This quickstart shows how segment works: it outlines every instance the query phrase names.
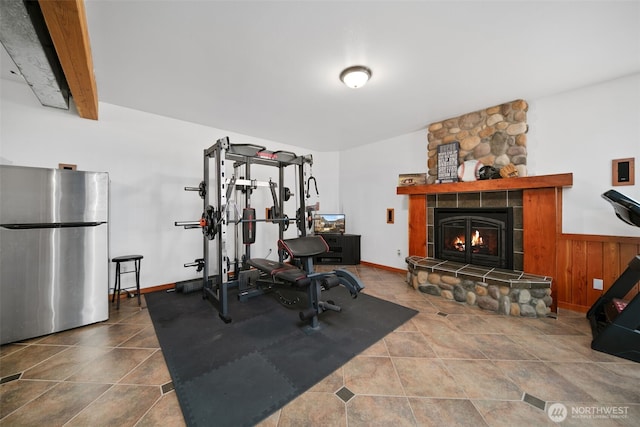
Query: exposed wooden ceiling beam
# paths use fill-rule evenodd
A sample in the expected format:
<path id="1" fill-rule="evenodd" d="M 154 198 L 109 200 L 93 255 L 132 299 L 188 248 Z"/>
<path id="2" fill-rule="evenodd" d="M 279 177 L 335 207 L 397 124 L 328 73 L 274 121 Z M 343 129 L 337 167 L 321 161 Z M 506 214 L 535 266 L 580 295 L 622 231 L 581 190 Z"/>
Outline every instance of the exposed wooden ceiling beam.
<path id="1" fill-rule="evenodd" d="M 98 97 L 86 20 L 85 8 L 83 0 L 39 0 L 41 9 L 73 99 L 80 117 L 98 120 Z"/>

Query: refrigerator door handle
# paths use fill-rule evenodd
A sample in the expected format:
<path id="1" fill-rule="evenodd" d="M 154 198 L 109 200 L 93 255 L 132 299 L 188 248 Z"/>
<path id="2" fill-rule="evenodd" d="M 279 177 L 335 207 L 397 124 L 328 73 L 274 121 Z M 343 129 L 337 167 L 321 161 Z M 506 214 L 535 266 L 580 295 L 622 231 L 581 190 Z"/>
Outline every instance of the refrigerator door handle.
<path id="1" fill-rule="evenodd" d="M 59 228 L 82 227 L 93 227 L 101 225 L 107 222 L 81 222 L 73 223 L 46 223 L 24 224 L 4 224 L 0 225 L 0 227 L 7 229 L 15 230 L 34 229 L 44 229 Z"/>

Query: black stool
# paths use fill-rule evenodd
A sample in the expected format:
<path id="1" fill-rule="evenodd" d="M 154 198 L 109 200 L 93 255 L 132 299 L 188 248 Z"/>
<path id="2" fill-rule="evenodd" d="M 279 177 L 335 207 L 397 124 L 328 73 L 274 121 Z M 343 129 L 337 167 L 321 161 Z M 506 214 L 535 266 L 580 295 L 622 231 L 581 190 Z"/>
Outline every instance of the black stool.
<path id="1" fill-rule="evenodd" d="M 117 293 L 118 298 L 117 309 L 119 309 L 121 286 L 121 274 L 135 273 L 136 289 L 138 300 L 138 305 L 141 306 L 140 287 L 140 266 L 143 255 L 126 255 L 113 258 L 112 261 L 116 263 L 115 278 L 114 292 L 112 296 L 112 304 L 114 301 Z M 121 263 L 134 261 L 134 271 L 125 272 L 121 272 Z"/>

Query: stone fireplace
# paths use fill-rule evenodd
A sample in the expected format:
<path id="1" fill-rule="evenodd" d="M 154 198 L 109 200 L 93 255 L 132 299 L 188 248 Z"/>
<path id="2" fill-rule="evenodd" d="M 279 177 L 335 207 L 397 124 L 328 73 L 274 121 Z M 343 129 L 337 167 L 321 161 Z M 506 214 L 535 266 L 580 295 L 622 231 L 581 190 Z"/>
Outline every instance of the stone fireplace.
<path id="1" fill-rule="evenodd" d="M 523 177 L 469 182 L 430 184 L 397 188 L 397 194 L 409 195 L 409 255 L 407 259 L 409 282 L 416 290 L 508 315 L 533 317 L 553 315 L 557 311 L 553 276 L 557 274 L 556 265 L 556 245 L 562 222 L 562 187 L 572 185 L 572 174 L 560 174 L 535 177 Z M 511 208 L 513 216 L 512 268 L 481 266 L 463 261 L 442 260 L 436 257 L 435 216 L 436 210 L 441 208 L 467 209 L 486 208 Z"/>
<path id="2" fill-rule="evenodd" d="M 507 315 L 533 317 L 544 317 L 552 312 L 551 277 L 523 273 L 523 260 L 522 217 L 523 193 L 521 189 L 502 191 L 486 191 L 427 195 L 427 258 L 408 257 L 411 286 L 420 291 Z"/>

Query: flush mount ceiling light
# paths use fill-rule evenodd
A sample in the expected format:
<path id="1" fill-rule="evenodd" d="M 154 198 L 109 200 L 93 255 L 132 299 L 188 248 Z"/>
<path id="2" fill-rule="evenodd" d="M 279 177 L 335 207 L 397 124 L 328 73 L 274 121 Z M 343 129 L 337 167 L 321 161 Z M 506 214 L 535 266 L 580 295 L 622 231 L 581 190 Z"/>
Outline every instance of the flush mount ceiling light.
<path id="1" fill-rule="evenodd" d="M 359 88 L 365 85 L 371 76 L 371 71 L 369 68 L 362 66 L 352 66 L 342 71 L 340 75 L 340 80 L 347 86 L 351 88 Z"/>

